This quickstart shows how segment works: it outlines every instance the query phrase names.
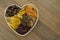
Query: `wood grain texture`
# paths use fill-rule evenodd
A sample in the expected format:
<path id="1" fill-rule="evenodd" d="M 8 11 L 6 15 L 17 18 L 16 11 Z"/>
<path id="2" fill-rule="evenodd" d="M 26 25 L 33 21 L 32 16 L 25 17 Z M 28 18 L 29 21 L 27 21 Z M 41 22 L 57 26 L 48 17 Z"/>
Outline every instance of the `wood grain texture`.
<path id="1" fill-rule="evenodd" d="M 0 0 L 0 40 L 60 40 L 60 0 Z M 10 29 L 6 23 L 5 19 L 4 18 L 4 11 L 7 6 L 11 4 L 17 4 L 21 6 L 21 8 L 24 4 L 28 4 L 29 3 L 33 4 L 38 8 L 39 14 L 39 20 L 35 28 L 27 35 L 23 37 L 17 35 Z"/>

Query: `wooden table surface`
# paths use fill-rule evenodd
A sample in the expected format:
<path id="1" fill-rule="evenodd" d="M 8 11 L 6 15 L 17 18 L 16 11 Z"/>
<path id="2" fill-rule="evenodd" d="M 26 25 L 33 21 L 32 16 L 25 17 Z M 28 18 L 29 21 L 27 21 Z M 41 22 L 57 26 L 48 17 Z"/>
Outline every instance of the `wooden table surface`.
<path id="1" fill-rule="evenodd" d="M 60 40 L 60 0 L 0 0 L 0 40 Z M 5 19 L 4 18 L 4 12 L 5 8 L 9 5 L 11 5 L 12 4 L 17 4 L 21 6 L 23 6 L 25 4 L 33 4 L 38 8 L 39 14 L 39 20 L 35 28 L 27 35 L 23 37 L 17 35 L 10 29 L 6 23 Z"/>

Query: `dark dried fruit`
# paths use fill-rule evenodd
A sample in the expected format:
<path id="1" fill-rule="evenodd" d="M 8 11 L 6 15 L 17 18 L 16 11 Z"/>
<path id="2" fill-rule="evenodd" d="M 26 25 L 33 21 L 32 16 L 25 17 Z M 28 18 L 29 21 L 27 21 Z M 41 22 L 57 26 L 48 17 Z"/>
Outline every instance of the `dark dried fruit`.
<path id="1" fill-rule="evenodd" d="M 6 16 L 10 17 L 16 15 L 20 9 L 18 6 L 14 5 L 13 5 L 9 7 L 8 8 L 6 11 Z"/>
<path id="2" fill-rule="evenodd" d="M 21 23 L 18 28 L 16 30 L 18 33 L 22 35 L 28 32 L 31 28 L 32 27 L 25 26 L 24 27 Z"/>
<path id="3" fill-rule="evenodd" d="M 26 22 L 28 22 L 32 20 L 27 14 L 24 14 L 23 16 L 23 20 Z"/>

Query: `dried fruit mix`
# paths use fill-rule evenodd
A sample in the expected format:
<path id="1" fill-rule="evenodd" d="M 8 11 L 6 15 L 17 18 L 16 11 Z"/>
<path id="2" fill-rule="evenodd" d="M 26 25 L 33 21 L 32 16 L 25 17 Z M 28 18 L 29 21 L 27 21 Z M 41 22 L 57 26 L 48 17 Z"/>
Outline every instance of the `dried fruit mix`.
<path id="1" fill-rule="evenodd" d="M 9 7 L 6 12 L 6 17 L 8 22 L 15 31 L 16 29 L 16 32 L 20 33 L 22 35 L 28 32 L 31 28 L 32 27 L 33 27 L 35 21 L 37 16 L 37 13 L 35 9 L 32 5 L 28 5 L 25 7 L 21 9 L 15 5 L 13 5 Z"/>

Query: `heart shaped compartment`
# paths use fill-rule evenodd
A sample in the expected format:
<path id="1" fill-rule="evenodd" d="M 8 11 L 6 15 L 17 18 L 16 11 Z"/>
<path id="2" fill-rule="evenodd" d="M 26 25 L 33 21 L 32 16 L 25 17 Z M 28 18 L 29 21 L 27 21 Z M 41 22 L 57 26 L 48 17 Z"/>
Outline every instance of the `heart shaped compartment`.
<path id="1" fill-rule="evenodd" d="M 8 6 L 5 11 L 5 16 L 4 14 L 5 18 L 5 19 L 9 27 L 17 34 L 21 36 L 24 36 L 28 34 L 35 26 L 38 20 L 38 16 L 39 16 L 37 8 L 33 5 L 31 4 L 23 5 L 25 6 L 21 7 L 15 4 Z"/>

